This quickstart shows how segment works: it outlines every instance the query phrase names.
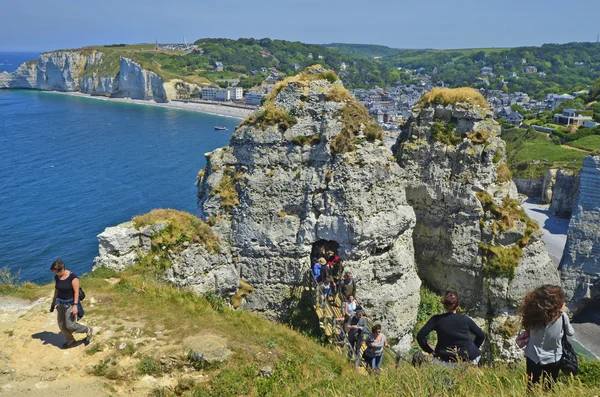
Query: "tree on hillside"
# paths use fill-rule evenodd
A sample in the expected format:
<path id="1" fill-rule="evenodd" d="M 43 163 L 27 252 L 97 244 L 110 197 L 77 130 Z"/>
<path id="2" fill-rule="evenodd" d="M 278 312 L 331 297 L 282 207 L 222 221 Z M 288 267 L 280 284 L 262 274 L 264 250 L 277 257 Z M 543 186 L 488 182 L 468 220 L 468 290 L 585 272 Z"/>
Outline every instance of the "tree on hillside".
<path id="1" fill-rule="evenodd" d="M 600 100 L 600 77 L 593 82 L 591 91 L 590 92 L 590 99 L 593 100 Z"/>

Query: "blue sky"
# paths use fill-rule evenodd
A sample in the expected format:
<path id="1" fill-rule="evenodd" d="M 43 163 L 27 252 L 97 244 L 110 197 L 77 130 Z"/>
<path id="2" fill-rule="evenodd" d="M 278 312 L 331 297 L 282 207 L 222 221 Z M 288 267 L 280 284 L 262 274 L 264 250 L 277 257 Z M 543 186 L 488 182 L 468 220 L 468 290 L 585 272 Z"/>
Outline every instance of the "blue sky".
<path id="1" fill-rule="evenodd" d="M 250 37 L 259 38 L 266 37 L 320 44 L 334 42 L 380 44 L 398 48 L 445 48 L 508 47 L 579 41 L 595 41 L 600 29 L 596 19 L 600 13 L 600 0 L 507 0 L 503 1 L 475 0 L 375 0 L 371 1 L 345 0 L 160 0 L 101 0 L 92 2 L 88 0 L 30 0 L 24 1 L 0 0 L 0 7 L 3 11 L 0 24 L 0 51 L 31 51 L 78 47 L 97 44 L 154 42 L 157 38 L 162 43 L 181 42 L 184 35 L 189 42 L 204 37 L 225 37 L 229 38 Z"/>

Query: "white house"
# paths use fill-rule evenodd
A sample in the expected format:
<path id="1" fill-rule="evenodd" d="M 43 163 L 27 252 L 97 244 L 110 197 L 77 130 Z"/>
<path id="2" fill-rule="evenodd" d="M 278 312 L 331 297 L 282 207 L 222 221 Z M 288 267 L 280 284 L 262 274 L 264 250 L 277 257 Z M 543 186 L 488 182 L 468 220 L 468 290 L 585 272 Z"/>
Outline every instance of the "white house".
<path id="1" fill-rule="evenodd" d="M 230 87 L 226 90 L 228 90 L 230 94 L 230 98 L 232 101 L 236 101 L 244 99 L 243 98 L 243 89 L 240 87 Z"/>

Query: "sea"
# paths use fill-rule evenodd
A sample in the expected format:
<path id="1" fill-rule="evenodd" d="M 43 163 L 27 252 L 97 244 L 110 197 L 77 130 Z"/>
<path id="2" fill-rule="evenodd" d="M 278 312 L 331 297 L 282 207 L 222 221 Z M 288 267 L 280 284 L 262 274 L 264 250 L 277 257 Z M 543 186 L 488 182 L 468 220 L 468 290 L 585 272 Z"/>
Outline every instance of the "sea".
<path id="1" fill-rule="evenodd" d="M 69 269 L 78 274 L 89 272 L 98 250 L 97 236 L 108 226 L 114 226 L 156 208 L 172 208 L 197 214 L 195 181 L 199 170 L 205 166 L 205 153 L 228 144 L 231 132 L 241 120 L 189 111 L 169 109 L 54 93 L 29 90 L 0 90 L 0 268 L 7 267 L 23 281 L 42 283 L 51 282 L 52 275 L 48 268 L 55 259 L 61 258 Z M 20 63 L 36 58 L 38 53 L 0 53 L 0 72 L 15 70 Z M 216 124 L 226 126 L 229 131 L 214 131 Z"/>

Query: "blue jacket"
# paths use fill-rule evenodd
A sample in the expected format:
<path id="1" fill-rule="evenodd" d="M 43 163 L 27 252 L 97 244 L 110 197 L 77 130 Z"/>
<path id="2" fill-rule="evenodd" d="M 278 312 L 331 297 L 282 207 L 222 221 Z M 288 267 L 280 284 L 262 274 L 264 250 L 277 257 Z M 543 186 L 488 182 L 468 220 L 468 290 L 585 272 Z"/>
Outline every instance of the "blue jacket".
<path id="1" fill-rule="evenodd" d="M 313 270 L 313 274 L 316 280 L 320 275 L 320 271 L 322 266 L 321 263 L 318 262 L 314 265 Z"/>

